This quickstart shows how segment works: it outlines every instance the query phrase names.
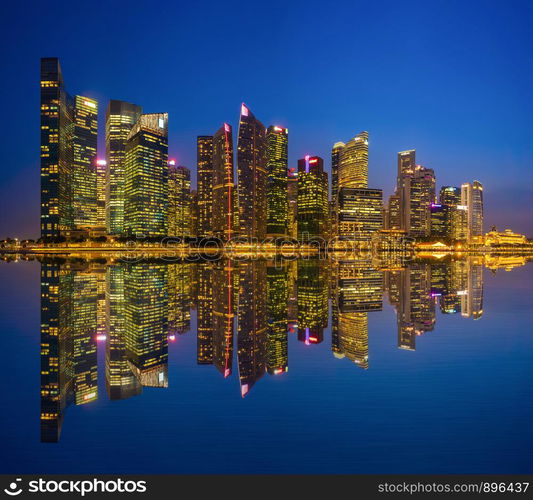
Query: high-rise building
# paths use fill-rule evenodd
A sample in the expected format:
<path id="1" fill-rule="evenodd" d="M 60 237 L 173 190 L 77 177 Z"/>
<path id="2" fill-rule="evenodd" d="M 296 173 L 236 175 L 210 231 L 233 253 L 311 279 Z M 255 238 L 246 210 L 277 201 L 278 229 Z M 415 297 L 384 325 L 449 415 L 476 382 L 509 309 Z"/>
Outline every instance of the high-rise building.
<path id="1" fill-rule="evenodd" d="M 214 236 L 228 240 L 232 238 L 237 234 L 238 224 L 237 212 L 238 200 L 234 182 L 233 159 L 233 148 L 232 129 L 231 125 L 224 123 L 222 127 L 217 131 L 213 138 L 213 173 L 212 218 L 212 231 Z"/>
<path id="2" fill-rule="evenodd" d="M 267 211 L 267 178 L 266 155 L 266 131 L 264 126 L 253 114 L 243 102 L 241 109 L 238 136 L 237 158 L 238 180 L 239 220 L 240 237 L 264 239 L 266 235 Z"/>
<path id="3" fill-rule="evenodd" d="M 382 191 L 377 189 L 340 187 L 339 191 L 338 214 L 338 235 L 340 240 L 363 242 L 370 241 L 373 233 L 383 228 L 382 197 Z"/>
<path id="4" fill-rule="evenodd" d="M 73 229 L 80 231 L 86 231 L 97 227 L 97 172 L 96 168 L 97 144 L 97 120 L 98 104 L 96 100 L 81 96 L 75 96 L 74 103 L 73 161 L 71 177 Z"/>
<path id="5" fill-rule="evenodd" d="M 435 238 L 447 238 L 449 234 L 449 214 L 449 209 L 448 205 L 433 203 L 430 206 L 430 214 L 431 236 Z"/>
<path id="6" fill-rule="evenodd" d="M 402 213 L 401 215 L 402 229 L 406 230 L 409 236 L 416 237 L 426 237 L 430 235 L 431 227 L 431 214 L 430 209 L 431 205 L 435 200 L 435 176 L 433 170 L 417 165 L 414 169 L 413 173 L 405 176 L 402 180 L 402 189 L 400 193 L 400 202 Z"/>
<path id="7" fill-rule="evenodd" d="M 168 113 L 154 113 L 152 114 L 143 114 L 131 130 L 128 136 L 125 153 L 124 190 L 125 199 L 124 210 L 124 232 L 128 235 L 137 235 L 147 237 L 163 237 L 167 235 L 168 223 L 168 142 L 167 138 L 168 130 Z"/>
<path id="8" fill-rule="evenodd" d="M 467 216 L 467 239 L 470 241 L 474 241 L 483 235 L 483 185 L 478 181 L 473 181 L 473 183 L 464 183 L 461 187 L 461 205 L 466 206 Z"/>
<path id="9" fill-rule="evenodd" d="M 107 165 L 106 160 L 100 159 L 96 161 L 96 184 L 97 214 L 96 218 L 97 222 L 97 227 L 102 233 L 106 233 L 106 187 Z"/>
<path id="10" fill-rule="evenodd" d="M 191 192 L 190 187 L 191 183 L 190 176 L 190 171 L 187 167 L 175 165 L 175 160 L 169 160 L 168 189 L 168 235 L 172 237 L 186 238 L 191 236 Z"/>
<path id="11" fill-rule="evenodd" d="M 198 237 L 198 194 L 197 190 L 190 190 L 190 196 L 191 204 L 190 217 L 189 232 L 192 237 Z"/>
<path id="12" fill-rule="evenodd" d="M 387 218 L 385 222 L 386 229 L 390 229 L 397 230 L 401 229 L 401 217 L 400 198 L 399 194 L 395 193 L 390 196 L 388 205 L 387 214 Z"/>
<path id="13" fill-rule="evenodd" d="M 124 214 L 125 194 L 124 190 L 125 180 L 125 161 L 126 145 L 130 131 L 140 118 L 142 111 L 141 106 L 122 101 L 110 100 L 106 114 L 106 158 L 107 162 L 106 181 L 106 225 L 108 233 L 114 235 L 120 235 L 124 233 Z"/>
<path id="14" fill-rule="evenodd" d="M 267 182 L 267 235 L 273 237 L 287 236 L 288 232 L 288 179 L 287 175 L 288 169 L 288 129 L 277 126 L 270 126 L 267 131 L 266 139 L 267 145 L 267 154 L 266 161 L 268 177 Z"/>
<path id="15" fill-rule="evenodd" d="M 319 157 L 307 155 L 305 158 L 298 160 L 298 183 L 297 206 L 297 232 L 299 240 L 326 239 L 328 236 L 328 217 L 329 213 L 328 192 L 328 178 L 326 173 L 323 168 L 323 159 Z"/>
<path id="16" fill-rule="evenodd" d="M 291 238 L 297 238 L 297 206 L 298 184 L 298 173 L 297 168 L 293 167 L 288 169 L 287 184 L 288 213 L 288 236 Z"/>
<path id="17" fill-rule="evenodd" d="M 345 143 L 339 141 L 334 144 L 331 153 L 331 195 L 330 218 L 332 226 L 331 231 L 331 235 L 337 235 L 338 231 L 337 229 L 338 217 L 338 192 L 339 188 L 338 181 L 338 176 L 340 160 L 342 152 L 345 146 Z"/>
<path id="18" fill-rule="evenodd" d="M 338 165 L 338 190 L 344 187 L 357 188 L 368 188 L 368 132 L 365 131 L 358 134 L 344 145 L 340 152 L 340 157 Z"/>
<path id="19" fill-rule="evenodd" d="M 40 219 L 41 237 L 47 239 L 57 238 L 61 236 L 62 232 L 73 228 L 72 198 L 71 178 L 72 174 L 73 144 L 73 128 L 74 112 L 72 99 L 65 90 L 60 64 L 58 58 L 42 58 L 41 63 L 40 75 L 41 97 L 40 101 L 41 123 L 41 210 Z"/>
<path id="20" fill-rule="evenodd" d="M 213 199 L 213 136 L 197 136 L 197 181 L 198 203 L 198 236 L 202 238 L 207 237 L 212 235 Z"/>

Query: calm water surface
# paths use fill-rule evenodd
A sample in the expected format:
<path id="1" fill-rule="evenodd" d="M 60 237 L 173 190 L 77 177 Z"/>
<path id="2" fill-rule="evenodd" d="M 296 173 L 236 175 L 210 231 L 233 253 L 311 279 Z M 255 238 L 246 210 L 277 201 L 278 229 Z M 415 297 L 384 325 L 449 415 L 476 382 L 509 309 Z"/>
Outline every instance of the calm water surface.
<path id="1" fill-rule="evenodd" d="M 179 263 L 23 262 L 0 263 L 1 302 L 0 331 L 3 348 L 1 435 L 3 473 L 532 473 L 533 436 L 533 265 L 523 263 L 508 272 L 478 258 L 450 262 L 378 263 L 364 260 L 328 261 Z"/>

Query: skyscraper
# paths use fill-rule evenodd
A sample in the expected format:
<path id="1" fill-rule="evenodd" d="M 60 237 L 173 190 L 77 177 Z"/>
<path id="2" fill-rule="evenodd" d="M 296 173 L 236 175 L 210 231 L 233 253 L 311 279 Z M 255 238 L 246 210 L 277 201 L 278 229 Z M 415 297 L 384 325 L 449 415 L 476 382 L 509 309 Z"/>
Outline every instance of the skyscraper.
<path id="1" fill-rule="evenodd" d="M 439 198 L 439 203 L 442 205 L 447 207 L 446 212 L 446 232 L 449 239 L 454 240 L 465 240 L 467 237 L 467 207 L 461 204 L 461 188 L 452 186 L 443 186 L 440 191 Z"/>
<path id="2" fill-rule="evenodd" d="M 114 235 L 124 234 L 124 213 L 125 195 L 124 191 L 125 177 L 125 156 L 127 139 L 132 128 L 137 122 L 142 112 L 142 107 L 123 101 L 111 100 L 108 105 L 106 115 L 106 158 L 107 162 L 106 183 L 106 225 L 108 233 Z"/>
<path id="3" fill-rule="evenodd" d="M 239 221 L 241 237 L 264 239 L 266 235 L 267 211 L 267 178 L 266 155 L 266 132 L 264 126 L 254 115 L 243 102 L 241 109 L 238 137 L 237 159 L 238 179 Z"/>
<path id="4" fill-rule="evenodd" d="M 236 209 L 238 203 L 234 180 L 233 161 L 233 146 L 232 129 L 231 125 L 224 123 L 222 127 L 217 131 L 213 138 L 213 177 L 212 230 L 214 236 L 228 240 L 235 236 L 237 232 L 237 226 Z"/>
<path id="5" fill-rule="evenodd" d="M 213 186 L 213 136 L 197 136 L 197 175 L 198 209 L 198 236 L 203 238 L 212 235 L 212 224 Z"/>
<path id="6" fill-rule="evenodd" d="M 288 209 L 288 236 L 291 238 L 297 238 L 297 206 L 298 184 L 298 173 L 297 168 L 293 167 L 288 169 L 287 187 Z"/>
<path id="7" fill-rule="evenodd" d="M 338 207 L 338 178 L 339 166 L 342 152 L 345 147 L 345 143 L 341 142 L 336 142 L 333 146 L 331 153 L 331 196 L 332 208 L 330 216 L 332 223 L 332 234 L 337 236 Z"/>
<path id="8" fill-rule="evenodd" d="M 169 160 L 169 166 L 168 189 L 168 235 L 170 236 L 183 238 L 191 236 L 191 209 L 190 170 L 183 166 L 175 166 L 175 160 Z"/>
<path id="9" fill-rule="evenodd" d="M 57 58 L 41 58 L 40 93 L 41 126 L 40 130 L 41 138 L 41 210 L 40 219 L 41 237 L 48 239 L 60 237 L 62 231 L 72 229 L 73 225 L 71 180 L 73 152 L 73 127 L 74 113 L 72 100 L 65 89 L 60 64 Z"/>
<path id="10" fill-rule="evenodd" d="M 467 239 L 470 241 L 474 241 L 483 235 L 483 185 L 477 180 L 472 183 L 464 183 L 461 187 L 461 204 L 466 207 L 467 215 Z"/>
<path id="11" fill-rule="evenodd" d="M 267 189 L 267 235 L 272 237 L 281 236 L 286 236 L 288 233 L 288 198 L 287 200 L 288 179 L 287 175 L 288 169 L 288 129 L 277 126 L 270 126 L 267 131 L 266 141 L 267 143 L 267 170 L 268 174 Z"/>
<path id="12" fill-rule="evenodd" d="M 96 219 L 97 221 L 97 227 L 103 234 L 106 230 L 106 187 L 107 165 L 106 160 L 100 159 L 96 161 L 96 183 L 97 213 Z"/>
<path id="13" fill-rule="evenodd" d="M 98 104 L 96 100 L 81 96 L 75 96 L 74 105 L 73 161 L 71 178 L 72 196 L 73 229 L 85 231 L 97 227 L 97 174 L 96 170 L 97 140 L 97 120 Z"/>
<path id="14" fill-rule="evenodd" d="M 298 160 L 298 183 L 297 206 L 297 231 L 299 240 L 325 239 L 328 235 L 328 216 L 329 212 L 328 193 L 328 178 L 326 173 L 323 168 L 323 159 L 316 156 L 312 157 L 308 155 L 305 158 Z"/>
<path id="15" fill-rule="evenodd" d="M 433 170 L 417 165 L 414 169 L 413 173 L 405 176 L 402 180 L 402 189 L 400 193 L 400 202 L 402 213 L 402 229 L 405 229 L 410 236 L 415 237 L 425 237 L 430 235 L 431 225 L 431 216 L 430 209 L 431 205 L 435 200 L 435 176 Z"/>
<path id="16" fill-rule="evenodd" d="M 341 240 L 363 242 L 370 241 L 373 233 L 383 228 L 382 197 L 382 191 L 378 189 L 356 188 L 341 187 L 339 191 L 338 214 L 338 235 Z"/>
<path id="17" fill-rule="evenodd" d="M 162 237 L 167 235 L 168 221 L 168 145 L 167 141 L 168 127 L 168 113 L 154 113 L 152 114 L 143 114 L 131 130 L 128 136 L 125 152 L 124 191 L 125 198 L 124 211 L 124 225 L 125 233 L 129 235 L 142 235 L 146 237 Z"/>
<path id="18" fill-rule="evenodd" d="M 363 131 L 346 143 L 340 151 L 340 157 L 338 165 L 338 190 L 343 187 L 358 188 L 368 188 L 368 132 Z"/>

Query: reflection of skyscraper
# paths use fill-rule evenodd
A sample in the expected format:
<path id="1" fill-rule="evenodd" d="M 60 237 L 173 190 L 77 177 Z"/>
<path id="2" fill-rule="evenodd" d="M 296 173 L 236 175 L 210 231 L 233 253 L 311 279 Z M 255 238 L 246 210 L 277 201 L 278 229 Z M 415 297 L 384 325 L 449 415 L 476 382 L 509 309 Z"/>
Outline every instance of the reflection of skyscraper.
<path id="1" fill-rule="evenodd" d="M 237 204 L 237 195 L 234 182 L 233 161 L 233 148 L 232 129 L 230 125 L 226 123 L 216 132 L 213 138 L 213 178 L 212 227 L 213 235 L 220 238 L 229 239 L 235 236 L 237 228 L 236 210 Z"/>
<path id="2" fill-rule="evenodd" d="M 233 342 L 234 330 L 235 302 L 235 297 L 234 284 L 236 271 L 232 260 L 225 260 L 217 262 L 212 272 L 212 287 L 213 307 L 212 311 L 213 317 L 213 362 L 217 369 L 226 377 L 230 376 L 232 372 Z"/>
<path id="3" fill-rule="evenodd" d="M 267 270 L 267 320 L 268 324 L 267 339 L 267 370 L 269 374 L 274 375 L 288 371 L 288 335 L 287 331 L 288 317 L 288 303 L 289 279 L 287 266 L 285 262 L 275 265 L 268 265 Z"/>
<path id="4" fill-rule="evenodd" d="M 328 229 L 327 225 L 329 218 L 328 187 L 328 181 L 327 174 L 323 169 L 323 159 L 319 157 L 313 157 L 307 156 L 303 159 L 298 160 L 298 180 L 297 209 L 297 224 L 298 240 L 304 240 L 326 238 Z"/>
<path id="5" fill-rule="evenodd" d="M 125 199 L 124 210 L 124 225 L 125 233 L 129 235 L 142 235 L 146 237 L 163 237 L 167 235 L 168 223 L 168 114 L 164 113 L 142 114 L 137 122 L 130 131 L 126 144 L 125 155 L 125 165 L 124 188 Z"/>
<path id="6" fill-rule="evenodd" d="M 267 318 L 266 314 L 267 302 L 266 264 L 263 259 L 258 261 L 248 261 L 240 263 L 240 274 L 238 320 L 238 355 L 239 375 L 242 397 L 246 396 L 257 381 L 262 377 L 266 370 L 267 328 Z"/>
<path id="7" fill-rule="evenodd" d="M 267 234 L 270 236 L 286 236 L 288 229 L 288 210 L 287 189 L 288 179 L 287 175 L 288 171 L 288 129 L 277 126 L 270 126 L 267 131 L 266 141 L 267 143 L 267 170 L 268 174 L 267 189 Z"/>
<path id="8" fill-rule="evenodd" d="M 176 264 L 172 263 L 167 265 L 168 281 L 168 309 L 169 313 L 168 322 L 168 328 L 169 334 L 183 334 L 190 330 L 190 309 L 191 295 L 190 291 L 192 271 L 192 264 L 183 262 Z"/>
<path id="9" fill-rule="evenodd" d="M 105 365 L 106 377 L 106 387 L 110 400 L 123 399 L 140 394 L 142 387 L 138 379 L 134 376 L 127 359 L 125 339 L 125 310 L 124 281 L 126 269 L 126 264 L 113 264 L 108 266 L 106 278 L 107 282 L 106 292 L 107 298 L 107 332 Z"/>
<path id="10" fill-rule="evenodd" d="M 206 237 L 211 235 L 212 229 L 213 189 L 213 136 L 197 136 L 197 174 L 198 208 L 198 237 Z"/>
<path id="11" fill-rule="evenodd" d="M 403 349 L 414 350 L 416 347 L 416 336 L 433 329 L 435 322 L 435 302 L 430 293 L 431 287 L 431 268 L 429 264 L 411 264 L 405 269 L 399 271 L 399 302 L 397 311 L 398 329 L 398 347 Z"/>
<path id="12" fill-rule="evenodd" d="M 213 364 L 213 358 L 213 273 L 211 265 L 206 263 L 198 264 L 198 283 L 197 306 L 197 364 Z"/>
<path id="13" fill-rule="evenodd" d="M 328 284 L 326 263 L 316 260 L 299 260 L 297 264 L 298 273 L 297 278 L 298 327 L 298 339 L 308 344 L 319 343 L 323 341 L 323 331 L 328 323 Z"/>
<path id="14" fill-rule="evenodd" d="M 60 65 L 57 58 L 42 58 L 41 63 L 41 155 L 41 214 L 40 218 L 41 238 L 56 238 L 60 236 L 61 231 L 72 229 L 73 225 L 71 179 L 72 170 L 73 104 L 72 100 L 65 89 Z"/>
<path id="15" fill-rule="evenodd" d="M 125 194 L 124 190 L 125 174 L 125 155 L 127 139 L 131 129 L 137 122 L 142 112 L 142 108 L 134 104 L 110 99 L 106 114 L 106 153 L 107 167 L 106 190 L 106 226 L 109 234 L 122 234 L 124 230 L 124 206 Z"/>
<path id="16" fill-rule="evenodd" d="M 167 372 L 168 348 L 168 278 L 166 264 L 136 263 L 126 266 L 124 278 L 125 316 L 125 332 L 126 352 L 132 371 L 139 379 L 143 386 L 158 387 L 167 387 L 168 383 Z"/>
<path id="17" fill-rule="evenodd" d="M 462 316 L 478 319 L 483 315 L 483 267 L 480 260 L 473 258 L 469 258 L 467 262 L 466 289 L 461 296 L 461 312 Z"/>
<path id="18" fill-rule="evenodd" d="M 252 113 L 246 105 L 242 103 L 239 126 L 237 156 L 240 235 L 249 238 L 255 238 L 264 239 L 266 234 L 267 212 L 267 180 L 265 127 Z"/>

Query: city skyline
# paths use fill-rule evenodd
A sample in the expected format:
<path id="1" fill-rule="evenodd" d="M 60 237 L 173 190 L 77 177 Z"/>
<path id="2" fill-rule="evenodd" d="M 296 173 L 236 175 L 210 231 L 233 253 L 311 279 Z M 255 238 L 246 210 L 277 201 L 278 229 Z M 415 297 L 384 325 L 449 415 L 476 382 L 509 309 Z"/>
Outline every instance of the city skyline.
<path id="1" fill-rule="evenodd" d="M 312 56 L 304 51 L 302 61 L 292 70 L 282 61 L 271 61 L 273 72 L 282 76 L 276 80 L 253 62 L 250 68 L 252 81 L 234 61 L 221 73 L 220 94 L 214 95 L 195 71 L 201 50 L 219 34 L 234 39 L 230 29 L 221 30 L 208 15 L 207 22 L 212 31 L 203 42 L 193 35 L 187 43 L 189 54 L 178 52 L 176 57 L 184 56 L 183 65 L 174 56 L 169 78 L 154 79 L 136 70 L 136 63 L 121 56 L 116 61 L 102 51 L 109 38 L 97 39 L 94 52 L 87 51 L 84 65 L 77 64 L 76 44 L 66 47 L 60 35 L 47 39 L 38 20 L 49 17 L 53 11 L 29 15 L 27 27 L 32 34 L 28 45 L 22 46 L 5 81 L 18 98 L 6 103 L 16 127 L 6 129 L 6 160 L 3 167 L 0 236 L 36 237 L 35 215 L 38 208 L 35 154 L 37 150 L 36 135 L 19 134 L 20 129 L 35 130 L 34 120 L 36 71 L 35 60 L 44 55 L 60 55 L 70 89 L 99 101 L 101 115 L 109 98 L 142 104 L 147 111 L 164 110 L 170 112 L 170 155 L 194 172 L 194 136 L 212 133 L 221 122 L 228 121 L 236 128 L 239 102 L 245 101 L 264 123 L 276 123 L 291 130 L 290 165 L 306 154 L 328 158 L 328 152 L 337 140 L 346 140 L 358 130 L 370 131 L 369 186 L 382 189 L 385 200 L 394 189 L 394 155 L 403 149 L 416 148 L 422 164 L 439 172 L 440 185 L 454 185 L 459 172 L 467 170 L 469 179 L 480 179 L 487 188 L 488 209 L 486 222 L 532 235 L 531 221 L 521 208 L 530 204 L 532 196 L 528 186 L 531 175 L 531 141 L 527 123 L 531 105 L 527 95 L 532 72 L 522 62 L 531 36 L 524 24 L 528 7 L 506 7 L 491 3 L 481 16 L 475 7 L 463 6 L 454 14 L 441 6 L 437 22 L 420 4 L 403 9 L 401 15 L 411 19 L 412 27 L 390 53 L 392 32 L 378 44 L 376 40 L 388 30 L 376 25 L 379 16 L 374 7 L 364 6 L 374 33 L 366 27 L 349 42 L 341 32 L 330 41 L 303 37 L 315 50 Z M 341 15 L 313 4 L 303 11 L 289 6 L 284 18 L 267 17 L 253 37 L 273 40 L 268 49 L 285 48 L 287 61 L 304 47 L 303 40 L 287 42 L 288 24 L 297 14 L 302 22 L 319 12 L 331 21 Z M 357 58 L 357 75 L 365 75 L 356 81 L 356 72 L 340 62 L 351 63 L 350 49 L 367 41 L 368 51 Z M 251 13 L 231 6 L 230 27 L 250 19 Z M 454 28 L 455 38 L 449 39 L 447 24 L 466 26 L 475 19 L 476 35 Z M 167 67 L 159 54 L 147 67 L 165 76 Z M 296 76 L 303 64 L 320 69 L 304 81 Z M 495 31 L 490 19 L 501 8 L 505 22 Z M 181 20 L 197 18 L 194 8 L 179 11 Z M 395 9 L 383 19 L 386 29 L 395 25 Z M 204 63 L 211 69 L 220 69 L 220 64 L 210 58 Z M 147 64 L 147 50 L 139 52 L 139 63 Z M 266 22 L 277 37 L 265 37 Z M 173 77 L 181 66 L 185 70 L 176 81 Z M 336 23 L 324 23 L 327 35 Z M 192 35 L 186 28 L 178 37 Z M 471 51 L 478 54 L 472 65 Z M 129 13 L 131 23 L 137 17 Z M 217 8 L 210 6 L 215 17 Z M 510 69 L 496 72 L 494 68 Z M 9 26 L 4 36 L 11 34 Z M 378 60 L 382 69 L 375 68 Z M 508 174 L 502 179 L 501 170 Z"/>

